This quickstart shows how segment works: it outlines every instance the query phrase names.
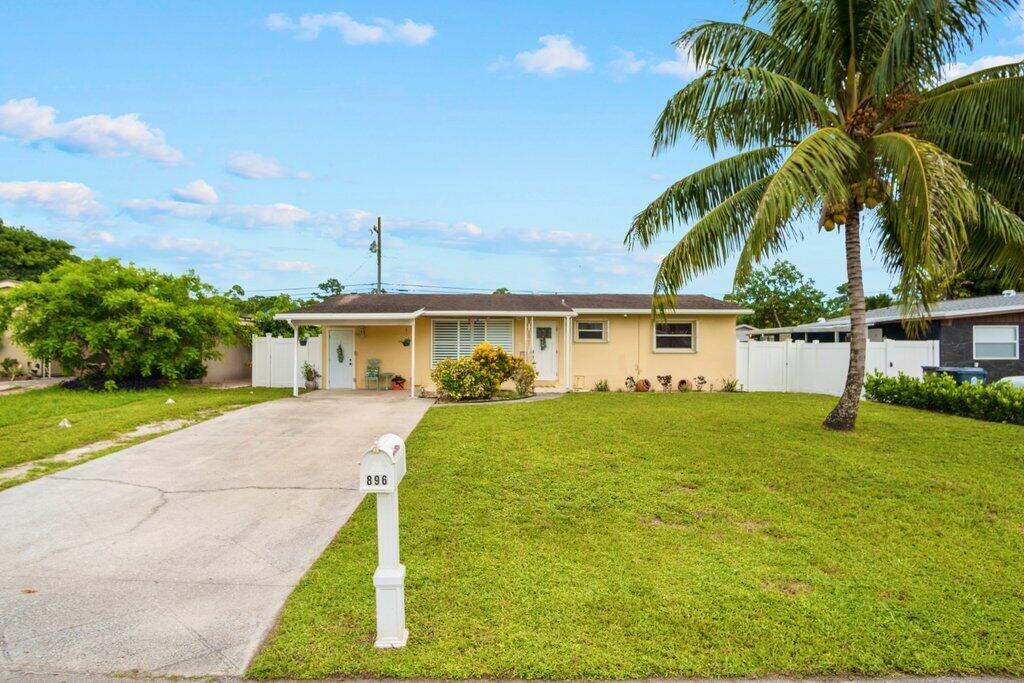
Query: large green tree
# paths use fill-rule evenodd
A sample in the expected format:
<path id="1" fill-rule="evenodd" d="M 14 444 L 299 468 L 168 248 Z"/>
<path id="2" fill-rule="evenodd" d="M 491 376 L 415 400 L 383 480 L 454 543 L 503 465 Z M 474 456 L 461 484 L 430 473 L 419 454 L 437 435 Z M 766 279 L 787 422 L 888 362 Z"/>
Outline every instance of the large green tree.
<path id="1" fill-rule="evenodd" d="M 57 360 L 65 371 L 103 376 L 113 379 L 148 377 L 176 380 L 202 375 L 204 362 L 218 357 L 217 343 L 237 341 L 239 333 L 238 316 L 229 302 L 191 272 L 177 277 L 113 260 L 94 259 L 65 263 L 43 274 L 38 282 L 28 282 L 8 292 L 0 303 L 10 316 L 10 327 L 14 340 L 34 358 Z"/>
<path id="2" fill-rule="evenodd" d="M 737 258 L 737 279 L 742 281 L 756 263 L 782 251 L 809 229 L 838 230 L 845 248 L 851 322 L 851 354 L 845 390 L 824 426 L 847 431 L 855 426 L 864 375 L 866 348 L 865 302 L 861 263 L 862 219 L 871 217 L 878 251 L 897 279 L 897 300 L 907 312 L 938 297 L 935 284 L 958 270 L 996 263 L 1012 278 L 1024 274 L 1024 189 L 1024 63 L 989 68 L 943 83 L 943 66 L 977 43 L 993 13 L 1013 11 L 1017 0 L 749 0 L 742 22 L 706 21 L 684 32 L 677 44 L 689 47 L 702 74 L 671 97 L 653 130 L 655 154 L 672 146 L 687 134 L 716 152 L 724 148 L 740 151 L 674 183 L 635 218 L 626 243 L 647 248 L 662 233 L 687 222 L 693 225 L 663 259 L 655 283 L 656 295 L 672 295 L 690 278 Z"/>
<path id="3" fill-rule="evenodd" d="M 769 268 L 756 268 L 743 280 L 735 284 L 733 292 L 723 297 L 755 312 L 740 318 L 740 322 L 748 323 L 760 328 L 780 327 L 812 322 L 820 317 L 827 317 L 831 313 L 823 291 L 819 289 L 790 262 L 783 260 L 775 263 Z"/>
<path id="4" fill-rule="evenodd" d="M 0 280 L 9 279 L 21 281 L 35 281 L 45 272 L 66 261 L 78 261 L 78 257 L 72 254 L 74 246 L 62 240 L 46 238 L 26 228 L 6 225 L 0 218 Z"/>

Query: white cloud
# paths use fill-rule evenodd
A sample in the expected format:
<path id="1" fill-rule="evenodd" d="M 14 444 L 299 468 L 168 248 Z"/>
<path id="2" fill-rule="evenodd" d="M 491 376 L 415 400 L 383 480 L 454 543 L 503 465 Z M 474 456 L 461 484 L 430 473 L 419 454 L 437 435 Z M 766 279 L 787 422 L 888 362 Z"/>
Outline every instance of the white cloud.
<path id="1" fill-rule="evenodd" d="M 952 80 L 980 70 L 1003 65 L 1015 63 L 1024 60 L 1024 53 L 1013 55 L 1001 55 L 983 56 L 969 63 L 959 62 L 944 65 L 940 73 L 940 78 L 943 82 Z"/>
<path id="2" fill-rule="evenodd" d="M 312 177 L 310 173 L 303 171 L 292 171 L 281 164 L 276 158 L 261 155 L 250 151 L 232 153 L 226 165 L 226 170 L 234 175 L 248 179 L 266 179 L 289 178 L 308 179 Z"/>
<path id="3" fill-rule="evenodd" d="M 173 219 L 207 222 L 237 228 L 271 228 L 290 229 L 301 226 L 311 226 L 331 222 L 333 218 L 332 214 L 315 213 L 287 203 L 280 203 L 261 205 L 212 205 L 170 200 L 144 199 L 120 202 L 120 207 L 128 215 L 141 222 L 151 219 Z"/>
<path id="4" fill-rule="evenodd" d="M 689 79 L 697 75 L 700 71 L 697 66 L 687 46 L 681 45 L 676 47 L 676 57 L 671 60 L 663 60 L 652 65 L 650 69 L 653 73 L 670 75 L 685 79 Z"/>
<path id="5" fill-rule="evenodd" d="M 53 107 L 41 105 L 34 97 L 20 100 L 11 100 L 0 106 L 0 136 L 6 136 L 26 142 L 48 142 L 65 151 L 89 154 L 100 157 L 136 155 L 168 165 L 181 164 L 184 159 L 183 154 L 167 144 L 163 132 L 140 120 L 139 114 L 132 113 L 114 117 L 104 114 L 84 116 L 61 123 L 56 122 L 56 111 Z"/>
<path id="6" fill-rule="evenodd" d="M 200 178 L 189 183 L 183 187 L 174 189 L 171 195 L 178 200 L 198 204 L 214 204 L 218 202 L 219 198 L 213 187 Z"/>
<path id="7" fill-rule="evenodd" d="M 105 210 L 95 199 L 92 189 L 81 183 L 62 181 L 58 182 L 24 181 L 22 182 L 0 182 L 0 201 L 16 203 L 71 218 L 78 218 L 102 214 Z"/>
<path id="8" fill-rule="evenodd" d="M 634 52 L 616 47 L 613 49 L 617 56 L 609 64 L 609 68 L 614 78 L 620 79 L 641 72 L 647 64 L 647 60 L 639 58 Z"/>
<path id="9" fill-rule="evenodd" d="M 526 72 L 551 75 L 563 70 L 578 71 L 589 69 L 591 65 L 583 48 L 573 44 L 570 38 L 564 35 L 547 35 L 539 37 L 539 42 L 544 46 L 532 52 L 526 51 L 518 53 L 515 57 L 515 63 Z"/>
<path id="10" fill-rule="evenodd" d="M 371 24 L 362 23 L 342 12 L 310 13 L 301 15 L 296 21 L 283 13 L 273 13 L 266 18 L 265 24 L 268 29 L 275 31 L 286 31 L 294 33 L 298 39 L 315 40 L 326 29 L 336 29 L 346 44 L 355 45 L 386 43 L 400 43 L 410 45 L 425 45 L 437 32 L 431 24 L 420 24 L 408 19 L 399 23 L 379 18 L 373 19 Z"/>
<path id="11" fill-rule="evenodd" d="M 267 260 L 260 263 L 261 269 L 279 272 L 296 272 L 309 273 L 316 270 L 316 266 L 307 262 L 295 260 Z"/>

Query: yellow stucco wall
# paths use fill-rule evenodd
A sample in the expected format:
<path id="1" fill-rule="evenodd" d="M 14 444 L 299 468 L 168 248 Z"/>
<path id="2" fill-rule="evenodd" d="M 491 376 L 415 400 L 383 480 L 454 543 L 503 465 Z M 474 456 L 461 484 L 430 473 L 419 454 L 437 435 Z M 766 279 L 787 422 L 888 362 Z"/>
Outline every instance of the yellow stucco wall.
<path id="1" fill-rule="evenodd" d="M 655 352 L 653 348 L 653 318 L 649 315 L 620 315 L 581 316 L 573 322 L 581 320 L 604 320 L 608 322 L 607 342 L 573 342 L 572 360 L 574 389 L 591 390 L 597 380 L 607 380 L 611 390 L 623 388 L 627 376 L 648 379 L 654 388 L 659 388 L 656 377 L 660 375 L 672 375 L 674 386 L 681 378 L 691 380 L 700 374 L 717 387 L 721 386 L 722 378 L 734 378 L 736 345 L 734 315 L 707 315 L 673 316 L 670 321 L 693 321 L 696 325 L 696 349 L 691 352 Z"/>
<path id="2" fill-rule="evenodd" d="M 609 324 L 608 342 L 576 342 L 573 333 L 570 385 L 577 390 L 591 390 L 598 379 L 607 379 L 612 390 L 623 387 L 626 376 L 645 377 L 657 388 L 656 375 L 671 374 L 675 382 L 683 378 L 691 380 L 700 374 L 719 387 L 723 378 L 732 378 L 735 374 L 735 317 L 730 315 L 682 316 L 672 319 L 696 322 L 696 351 L 681 353 L 654 352 L 653 347 L 653 321 L 650 315 L 620 315 L 582 316 L 578 320 L 607 320 Z M 409 325 L 368 325 L 355 328 L 355 375 L 357 388 L 366 388 L 364 377 L 367 359 L 380 357 L 382 371 L 395 373 L 410 378 L 411 349 L 400 344 L 402 337 L 411 337 Z M 430 378 L 431 318 L 421 317 L 416 320 L 416 386 L 432 390 L 433 384 Z M 554 340 L 559 351 L 558 378 L 552 381 L 537 381 L 538 386 L 564 387 L 564 319 L 537 319 L 536 323 L 553 323 L 556 327 Z M 531 348 L 524 336 L 525 319 L 517 318 L 514 324 L 514 355 L 522 355 Z M 325 376 L 329 370 L 327 337 L 330 327 L 325 327 L 322 363 Z M 321 384 L 327 386 L 326 375 Z"/>

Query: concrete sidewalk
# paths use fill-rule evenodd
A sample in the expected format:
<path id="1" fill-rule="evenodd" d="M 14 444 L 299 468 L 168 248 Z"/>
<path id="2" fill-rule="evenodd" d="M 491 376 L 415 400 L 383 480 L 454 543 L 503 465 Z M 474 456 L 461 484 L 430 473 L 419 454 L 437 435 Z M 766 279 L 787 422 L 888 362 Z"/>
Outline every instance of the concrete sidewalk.
<path id="1" fill-rule="evenodd" d="M 431 404 L 388 391 L 379 394 L 316 392 L 297 399 L 284 399 L 249 407 L 0 493 L 0 671 L 204 676 L 242 674 L 290 591 L 362 499 L 356 488 L 358 459 L 376 437 L 390 431 L 406 437 Z"/>

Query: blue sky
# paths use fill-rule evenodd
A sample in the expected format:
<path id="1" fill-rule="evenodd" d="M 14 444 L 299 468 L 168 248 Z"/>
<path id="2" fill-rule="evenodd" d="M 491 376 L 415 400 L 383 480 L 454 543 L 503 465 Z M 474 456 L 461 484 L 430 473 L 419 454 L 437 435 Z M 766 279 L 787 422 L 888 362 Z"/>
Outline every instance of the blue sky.
<path id="1" fill-rule="evenodd" d="M 672 181 L 708 163 L 709 155 L 688 142 L 652 160 L 649 132 L 664 102 L 694 75 L 693 66 L 670 45 L 682 29 L 703 18 L 737 19 L 742 6 L 729 2 L 305 2 L 55 2 L 5 3 L 0 9 L 4 35 L 0 49 L 0 218 L 70 240 L 86 255 L 116 256 L 166 271 L 193 269 L 219 288 L 238 283 L 250 291 L 309 287 L 331 276 L 345 283 L 367 283 L 375 276 L 367 228 L 378 213 L 385 221 L 384 281 L 438 286 L 549 291 L 649 291 L 659 256 L 673 243 L 668 237 L 646 252 L 628 254 L 620 244 L 632 216 Z M 840 237 L 810 231 L 787 256 L 828 292 L 845 278 Z M 1024 59 L 1024 23 L 1017 17 L 995 18 L 988 38 L 951 70 L 961 72 L 1000 59 Z M 692 282 L 686 290 L 720 296 L 731 289 L 732 269 L 725 268 Z M 868 292 L 887 290 L 890 278 L 865 251 Z"/>

